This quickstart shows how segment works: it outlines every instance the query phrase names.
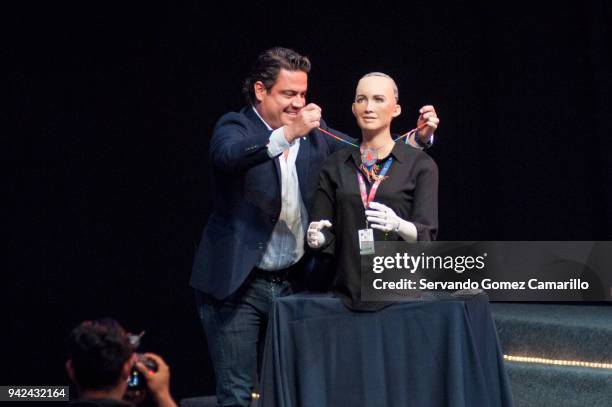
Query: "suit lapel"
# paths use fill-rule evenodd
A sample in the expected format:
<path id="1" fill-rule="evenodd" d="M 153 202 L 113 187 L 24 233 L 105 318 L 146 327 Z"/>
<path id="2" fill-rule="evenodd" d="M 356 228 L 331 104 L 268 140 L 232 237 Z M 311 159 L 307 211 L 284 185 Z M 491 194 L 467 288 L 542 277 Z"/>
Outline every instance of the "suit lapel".
<path id="1" fill-rule="evenodd" d="M 282 189 L 281 172 L 280 164 L 279 160 L 281 159 L 282 155 L 282 154 L 279 156 L 274 158 L 273 160 L 274 166 L 276 170 L 276 176 L 279 194 L 281 194 Z"/>
<path id="2" fill-rule="evenodd" d="M 296 160 L 296 169 L 298 177 L 299 183 L 300 192 L 303 200 L 307 199 L 309 195 L 305 192 L 307 192 L 309 176 L 310 166 L 311 143 L 309 137 L 305 137 L 300 140 L 300 145 L 298 153 Z"/>
<path id="3" fill-rule="evenodd" d="M 247 106 L 242 109 L 243 114 L 248 117 L 253 124 L 256 128 L 265 130 L 271 133 L 271 132 L 257 115 L 254 111 L 252 106 Z M 282 189 L 281 182 L 281 172 L 279 160 L 279 157 L 275 157 L 277 158 L 272 159 L 274 166 L 276 175 L 277 195 L 280 199 Z"/>

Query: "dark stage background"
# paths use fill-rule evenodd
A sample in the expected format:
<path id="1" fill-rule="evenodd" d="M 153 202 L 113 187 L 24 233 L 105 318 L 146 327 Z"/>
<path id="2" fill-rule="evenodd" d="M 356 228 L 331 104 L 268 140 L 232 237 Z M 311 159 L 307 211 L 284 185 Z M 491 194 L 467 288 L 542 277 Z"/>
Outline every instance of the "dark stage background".
<path id="1" fill-rule="evenodd" d="M 4 10 L 3 64 L 6 69 L 9 126 L 3 132 L 8 173 L 5 217 L 8 225 L 3 341 L 2 384 L 66 384 L 64 339 L 70 328 L 82 320 L 112 315 L 133 331 L 147 330 L 142 349 L 162 353 L 173 369 L 173 392 L 178 398 L 213 393 L 213 376 L 188 281 L 193 254 L 210 209 L 207 143 L 216 119 L 225 112 L 242 107 L 241 81 L 258 52 L 275 45 L 288 46 L 312 58 L 309 100 L 321 104 L 327 123 L 353 135 L 357 134 L 350 108 L 357 78 L 369 71 L 385 71 L 398 81 L 403 114 L 395 123 L 397 133 L 414 127 L 419 106 L 434 103 L 442 121 L 431 153 L 440 167 L 440 240 L 611 240 L 612 178 L 608 157 L 612 156 L 610 93 L 611 6 L 602 0 L 550 6 L 487 5 L 483 2 L 435 6 L 416 1 L 399 6 L 389 3 L 317 6 L 292 2 L 276 7 L 225 2 L 212 8 L 196 2 L 180 7 L 127 6 L 104 3 L 73 5 L 25 5 L 18 10 Z"/>

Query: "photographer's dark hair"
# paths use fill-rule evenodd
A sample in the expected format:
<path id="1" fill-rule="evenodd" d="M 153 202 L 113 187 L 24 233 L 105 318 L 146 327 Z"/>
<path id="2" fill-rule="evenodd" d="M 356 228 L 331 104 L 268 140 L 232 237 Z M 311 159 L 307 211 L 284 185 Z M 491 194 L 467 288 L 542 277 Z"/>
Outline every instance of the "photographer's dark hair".
<path id="1" fill-rule="evenodd" d="M 280 70 L 283 69 L 290 71 L 302 71 L 309 74 L 311 64 L 308 58 L 299 54 L 295 51 L 291 49 L 280 47 L 275 47 L 265 51 L 258 56 L 243 84 L 242 92 L 244 95 L 248 104 L 255 105 L 256 101 L 253 85 L 258 81 L 262 82 L 267 91 L 271 89 L 276 81 Z"/>
<path id="2" fill-rule="evenodd" d="M 68 339 L 68 345 L 69 357 L 72 361 L 75 378 L 79 387 L 84 389 L 101 390 L 109 389 L 117 385 L 124 364 L 131 356 L 134 350 L 129 340 L 128 335 L 118 322 L 112 319 L 102 319 L 93 321 L 85 321 L 72 330 Z"/>

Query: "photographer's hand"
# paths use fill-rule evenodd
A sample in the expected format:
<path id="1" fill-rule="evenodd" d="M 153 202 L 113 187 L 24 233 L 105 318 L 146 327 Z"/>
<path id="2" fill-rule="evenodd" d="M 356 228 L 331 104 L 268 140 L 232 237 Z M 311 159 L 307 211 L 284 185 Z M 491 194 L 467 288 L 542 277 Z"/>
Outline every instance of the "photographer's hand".
<path id="1" fill-rule="evenodd" d="M 149 371 L 147 367 L 140 362 L 137 362 L 135 366 L 138 370 L 146 379 L 146 385 L 152 396 L 159 407 L 175 407 L 177 406 L 170 393 L 169 384 L 170 386 L 170 370 L 168 366 L 160 356 L 153 353 L 144 353 L 144 356 L 151 359 L 156 362 L 158 368 L 157 372 Z"/>

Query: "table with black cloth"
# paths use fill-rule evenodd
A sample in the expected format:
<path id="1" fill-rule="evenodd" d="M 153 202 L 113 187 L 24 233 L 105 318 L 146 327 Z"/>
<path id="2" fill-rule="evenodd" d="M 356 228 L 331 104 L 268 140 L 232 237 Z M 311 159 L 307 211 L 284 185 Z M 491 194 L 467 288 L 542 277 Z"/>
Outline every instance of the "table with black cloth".
<path id="1" fill-rule="evenodd" d="M 346 309 L 339 299 L 330 294 L 297 294 L 275 300 L 270 317 L 262 370 L 259 406 L 303 407 L 408 406 L 512 406 L 512 399 L 495 328 L 490 312 L 488 298 L 483 294 L 461 299 L 442 293 L 435 294 L 427 293 L 421 299 L 396 303 L 377 312 L 356 312 Z"/>

